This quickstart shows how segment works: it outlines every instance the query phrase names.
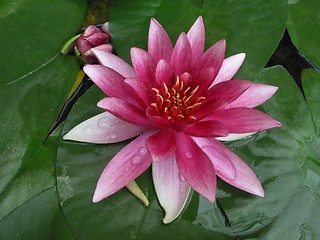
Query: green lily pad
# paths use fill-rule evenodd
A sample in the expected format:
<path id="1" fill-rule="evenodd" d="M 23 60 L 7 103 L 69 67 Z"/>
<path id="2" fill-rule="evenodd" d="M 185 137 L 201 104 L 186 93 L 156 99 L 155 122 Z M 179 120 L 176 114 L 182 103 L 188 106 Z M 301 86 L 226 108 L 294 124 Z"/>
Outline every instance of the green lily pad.
<path id="1" fill-rule="evenodd" d="M 320 9 L 320 2 L 317 0 L 311 0 L 307 1 L 295 1 L 289 5 L 289 9 L 288 30 L 293 42 L 297 48 L 301 51 L 304 56 L 315 64 L 320 68 L 320 44 L 319 46 L 320 38 L 319 27 L 320 17 L 319 13 Z"/>

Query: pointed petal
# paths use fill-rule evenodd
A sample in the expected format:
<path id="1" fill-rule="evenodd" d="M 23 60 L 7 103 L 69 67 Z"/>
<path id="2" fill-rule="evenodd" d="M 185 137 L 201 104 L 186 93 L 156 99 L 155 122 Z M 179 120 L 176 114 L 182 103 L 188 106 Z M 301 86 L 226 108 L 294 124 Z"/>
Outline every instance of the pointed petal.
<path id="1" fill-rule="evenodd" d="M 104 98 L 98 102 L 97 106 L 104 109 L 119 118 L 127 122 L 143 126 L 150 126 L 150 122 L 145 112 L 141 109 L 137 107 L 132 104 L 117 98 Z"/>
<path id="2" fill-rule="evenodd" d="M 148 138 L 145 143 L 152 156 L 153 161 L 161 161 L 165 160 L 174 153 L 175 149 L 174 138 L 174 133 L 172 130 L 168 129 L 163 129 Z"/>
<path id="3" fill-rule="evenodd" d="M 172 66 L 166 61 L 162 59 L 158 62 L 156 69 L 155 76 L 155 80 L 158 87 L 163 87 L 163 83 L 164 83 L 168 86 L 171 86 L 175 80 L 175 78 Z"/>
<path id="4" fill-rule="evenodd" d="M 101 64 L 114 70 L 126 78 L 134 78 L 137 76 L 136 75 L 132 67 L 122 59 L 111 53 L 97 48 L 90 49 L 95 55 Z"/>
<path id="5" fill-rule="evenodd" d="M 228 179 L 232 180 L 235 179 L 236 175 L 236 170 L 233 164 L 229 159 L 227 155 L 220 149 L 220 145 L 217 144 L 217 140 L 213 139 L 203 138 L 199 138 L 195 137 L 194 140 L 197 144 L 205 153 L 209 158 L 214 166 L 216 173 L 217 174 L 221 175 Z"/>
<path id="6" fill-rule="evenodd" d="M 191 187 L 211 202 L 215 202 L 216 188 L 216 177 L 214 168 L 209 158 L 208 157 L 193 140 L 191 137 L 182 133 L 178 133 L 180 134 L 176 134 L 176 159 L 178 167 L 181 173 Z"/>
<path id="7" fill-rule="evenodd" d="M 239 54 L 233 55 L 225 59 L 224 60 L 217 76 L 212 85 L 212 86 L 223 81 L 226 81 L 232 79 L 232 77 L 236 74 L 243 62 L 245 58 L 245 53 L 241 53 Z"/>
<path id="8" fill-rule="evenodd" d="M 187 37 L 190 43 L 192 51 L 194 61 L 197 61 L 199 57 L 203 54 L 205 42 L 205 31 L 204 27 L 203 18 L 200 16 L 193 25 L 190 29 L 187 34 Z"/>
<path id="9" fill-rule="evenodd" d="M 98 202 L 116 192 L 132 181 L 136 178 L 148 168 L 151 164 L 152 160 L 151 156 L 148 151 L 144 144 L 146 139 L 154 132 L 149 130 L 134 140 L 117 153 L 111 160 L 108 164 L 99 178 L 93 198 L 93 202 Z"/>
<path id="10" fill-rule="evenodd" d="M 176 163 L 175 156 L 171 155 L 167 160 L 159 162 L 152 162 L 152 171 L 154 184 L 158 200 L 165 211 L 165 216 L 163 221 L 166 225 L 176 219 L 183 209 L 187 200 L 190 191 L 190 187 L 189 185 L 182 176 L 178 168 Z"/>
<path id="11" fill-rule="evenodd" d="M 244 93 L 252 84 L 250 81 L 244 80 L 233 80 L 231 81 L 226 81 L 215 85 L 208 90 L 206 98 L 209 99 L 221 98 L 229 102 L 230 103 L 237 99 L 240 95 Z"/>
<path id="12" fill-rule="evenodd" d="M 221 170 L 217 171 L 217 175 L 222 179 L 228 183 L 238 188 L 250 193 L 263 197 L 264 193 L 263 189 L 259 180 L 255 174 L 245 162 L 241 160 L 238 156 L 226 147 L 221 143 L 217 141 L 213 141 L 213 145 L 216 150 L 222 155 L 226 156 L 232 163 L 235 169 L 236 173 L 234 179 L 228 178 L 223 173 L 224 171 L 221 167 Z M 215 157 L 213 153 L 210 157 Z M 208 150 L 204 149 L 205 153 Z"/>
<path id="13" fill-rule="evenodd" d="M 140 188 L 139 188 L 138 184 L 134 181 L 131 182 L 126 185 L 126 188 L 142 202 L 145 206 L 149 206 L 149 202 L 147 198 Z"/>
<path id="14" fill-rule="evenodd" d="M 246 108 L 230 108 L 215 113 L 204 119 L 208 119 L 215 120 L 222 122 L 226 127 L 230 133 L 248 133 L 260 131 L 272 128 L 280 127 L 281 123 L 276 120 L 272 118 L 266 114 L 254 109 Z"/>
<path id="15" fill-rule="evenodd" d="M 152 18 L 150 22 L 149 34 L 148 41 L 148 51 L 157 63 L 160 59 L 163 59 L 167 61 L 170 61 L 171 54 L 173 49 L 171 41 L 168 35 L 159 22 Z"/>
<path id="16" fill-rule="evenodd" d="M 228 134 L 228 136 L 224 137 L 217 137 L 216 139 L 220 141 L 232 141 L 244 139 L 249 137 L 255 134 L 257 132 L 250 132 L 252 133 L 236 134 Z"/>
<path id="17" fill-rule="evenodd" d="M 232 108 L 237 107 L 244 107 L 253 108 L 263 103 L 273 96 L 277 90 L 278 88 L 279 87 L 269 85 L 261 84 L 252 84 L 248 89 L 233 102 L 228 106 Z"/>
<path id="18" fill-rule="evenodd" d="M 203 69 L 212 68 L 214 69 L 214 79 L 215 79 L 220 69 L 223 62 L 225 53 L 226 45 L 226 40 L 222 39 L 208 49 L 202 56 L 200 60 L 197 65 L 195 65 L 192 76 L 198 77 L 201 73 Z"/>
<path id="19" fill-rule="evenodd" d="M 81 123 L 68 132 L 63 138 L 65 140 L 71 140 L 83 142 L 102 144 L 120 142 L 129 139 L 138 135 L 142 133 L 148 129 L 145 127 L 139 126 L 128 123 L 116 117 L 110 113 L 104 112 L 93 117 Z"/>
<path id="20" fill-rule="evenodd" d="M 205 137 L 223 137 L 228 135 L 228 131 L 225 126 L 221 122 L 217 121 L 198 121 L 200 122 L 196 122 L 188 127 L 184 132 L 192 136 Z"/>
<path id="21" fill-rule="evenodd" d="M 116 97 L 124 100 L 131 101 L 132 101 L 132 97 L 128 93 L 128 89 L 124 82 L 124 77 L 115 71 L 107 67 L 100 65 L 86 65 L 83 69 L 84 71 L 92 80 L 104 93 L 110 97 Z"/>
<path id="22" fill-rule="evenodd" d="M 192 53 L 191 47 L 187 37 L 185 33 L 181 33 L 176 43 L 171 56 L 170 63 L 174 70 L 175 74 L 179 76 L 185 72 L 190 72 L 191 67 Z"/>
<path id="23" fill-rule="evenodd" d="M 154 86 L 155 78 L 156 63 L 150 54 L 144 50 L 139 48 L 131 48 L 130 55 L 131 53 L 131 59 L 133 66 L 138 78 L 147 88 L 151 88 Z"/>

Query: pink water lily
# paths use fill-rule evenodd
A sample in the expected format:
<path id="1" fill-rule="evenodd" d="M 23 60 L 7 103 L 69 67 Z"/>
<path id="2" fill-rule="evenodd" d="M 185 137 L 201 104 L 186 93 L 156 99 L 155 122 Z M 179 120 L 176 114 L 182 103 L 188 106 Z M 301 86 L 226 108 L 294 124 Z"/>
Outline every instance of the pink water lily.
<path id="1" fill-rule="evenodd" d="M 217 140 L 235 140 L 251 135 L 256 132 L 281 126 L 281 124 L 269 116 L 253 108 L 265 102 L 276 92 L 277 87 L 263 84 L 256 84 L 246 80 L 231 80 L 244 60 L 245 54 L 241 53 L 224 59 L 226 43 L 223 39 L 204 52 L 205 34 L 203 20 L 200 16 L 187 33 L 181 33 L 174 48 L 167 33 L 155 19 L 151 19 L 148 42 L 148 51 L 138 48 L 131 48 L 132 67 L 120 58 L 108 52 L 92 48 L 101 65 L 86 65 L 83 70 L 108 97 L 101 100 L 97 105 L 107 111 L 80 124 L 65 135 L 64 139 L 95 143 L 113 143 L 139 136 L 115 155 L 105 168 L 98 182 L 92 202 L 98 202 L 116 192 L 132 181 L 152 165 L 153 180 L 158 199 L 165 212 L 164 224 L 174 220 L 182 210 L 188 197 L 191 187 L 211 202 L 215 202 L 216 192 L 216 176 L 240 189 L 259 196 L 264 196 L 264 191 L 257 177 L 247 164 Z"/>

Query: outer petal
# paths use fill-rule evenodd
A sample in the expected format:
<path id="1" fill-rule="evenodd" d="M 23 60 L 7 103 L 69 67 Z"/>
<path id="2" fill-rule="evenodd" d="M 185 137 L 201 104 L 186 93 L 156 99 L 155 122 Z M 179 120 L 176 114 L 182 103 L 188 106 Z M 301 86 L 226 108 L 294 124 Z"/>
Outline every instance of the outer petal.
<path id="1" fill-rule="evenodd" d="M 131 48 L 130 55 L 131 53 L 131 58 L 133 66 L 138 78 L 146 87 L 151 88 L 154 86 L 154 80 L 155 76 L 156 64 L 153 58 L 149 53 L 142 49 L 133 47 L 135 48 Z"/>
<path id="2" fill-rule="evenodd" d="M 150 22 L 149 34 L 148 41 L 148 51 L 157 63 L 160 59 L 163 59 L 167 61 L 170 61 L 171 54 L 173 49 L 171 41 L 168 35 L 159 22 L 152 18 Z"/>
<path id="3" fill-rule="evenodd" d="M 81 123 L 68 132 L 63 138 L 65 140 L 71 140 L 83 142 L 94 143 L 113 143 L 123 141 L 129 139 L 138 135 L 142 133 L 148 129 L 145 127 L 139 126 L 128 123 L 114 116 L 110 113 L 104 112 L 93 117 Z"/>
<path id="4" fill-rule="evenodd" d="M 124 82 L 124 77 L 115 71 L 107 67 L 100 65 L 86 65 L 83 69 L 84 71 L 92 80 L 104 93 L 110 97 L 116 97 L 124 100 L 131 101 L 132 99 L 130 95 L 129 93 L 128 95 L 128 89 Z"/>
<path id="5" fill-rule="evenodd" d="M 233 102 L 231 103 L 229 107 L 244 107 L 253 108 L 263 103 L 273 96 L 277 90 L 278 88 L 279 87 L 269 85 L 261 84 L 252 84 L 248 89 Z"/>
<path id="6" fill-rule="evenodd" d="M 171 56 L 170 63 L 173 67 L 175 74 L 179 76 L 185 72 L 190 72 L 191 68 L 192 52 L 190 44 L 187 37 L 185 33 L 181 33 L 176 43 Z"/>
<path id="7" fill-rule="evenodd" d="M 165 211 L 165 216 L 163 220 L 165 224 L 169 223 L 176 219 L 183 209 L 187 199 L 190 191 L 190 187 L 189 185 L 182 176 L 176 164 L 175 155 L 171 155 L 167 160 L 159 162 L 153 162 L 152 167 L 152 171 L 154 184 L 157 196 L 159 201 L 161 205 Z"/>
<path id="8" fill-rule="evenodd" d="M 126 78 L 134 78 L 137 76 L 136 75 L 132 67 L 122 59 L 111 53 L 97 48 L 90 49 L 95 55 L 101 64 L 114 70 Z"/>
<path id="9" fill-rule="evenodd" d="M 243 62 L 245 58 L 245 53 L 241 53 L 229 57 L 225 59 L 224 60 L 218 74 L 216 78 L 212 84 L 212 86 L 223 81 L 226 81 L 232 79 L 232 78 L 236 73 L 239 69 Z"/>
<path id="10" fill-rule="evenodd" d="M 143 134 L 123 148 L 120 152 L 117 153 L 114 157 L 108 164 L 101 175 L 98 181 L 97 186 L 93 198 L 93 202 L 98 202 L 107 197 L 111 195 L 132 181 L 147 169 L 151 165 L 152 159 L 150 154 L 145 146 L 145 141 L 154 131 L 148 131 Z"/>
<path id="11" fill-rule="evenodd" d="M 145 112 L 141 109 L 127 102 L 120 99 L 114 98 L 104 98 L 98 102 L 97 106 L 103 108 L 117 117 L 127 122 L 143 126 L 150 126 L 151 123 L 147 117 Z"/>
<path id="12" fill-rule="evenodd" d="M 170 156 L 174 154 L 175 149 L 174 138 L 174 134 L 172 130 L 168 129 L 164 129 L 149 137 L 146 141 L 146 146 L 150 152 L 152 156 L 153 161 L 158 161 L 167 160 Z"/>
<path id="13" fill-rule="evenodd" d="M 212 115 L 207 118 L 211 120 L 216 120 L 222 122 L 228 129 L 229 133 L 248 133 L 260 131 L 272 128 L 280 127 L 281 123 L 272 118 L 266 114 L 254 109 L 246 108 L 230 108 L 212 114 Z"/>
<path id="14" fill-rule="evenodd" d="M 189 184 L 198 192 L 210 201 L 213 202 L 215 201 L 216 189 L 216 177 L 214 168 L 209 158 L 208 157 L 193 140 L 191 137 L 182 133 L 178 133 L 180 134 L 176 134 L 176 158 L 178 167 L 181 173 Z"/>
<path id="15" fill-rule="evenodd" d="M 220 149 L 220 145 L 217 145 L 217 140 L 214 139 L 200 138 L 195 137 L 194 140 L 210 159 L 212 163 L 214 166 L 216 173 L 225 177 L 226 178 L 231 180 L 236 178 L 236 170 L 233 164 L 224 152 Z"/>
<path id="16" fill-rule="evenodd" d="M 205 31 L 204 27 L 203 18 L 200 16 L 193 25 L 190 29 L 187 34 L 187 37 L 190 43 L 192 51 L 193 56 L 193 60 L 195 61 L 203 54 L 205 42 Z"/>
<path id="17" fill-rule="evenodd" d="M 228 178 L 225 173 L 225 170 L 221 164 L 221 169 L 217 169 L 220 167 L 217 165 L 215 166 L 216 172 L 219 177 L 228 183 L 238 188 L 253 194 L 263 197 L 264 193 L 263 189 L 259 180 L 255 174 L 246 163 L 239 158 L 239 157 L 218 141 L 212 141 L 211 149 L 203 149 L 206 153 L 214 162 L 223 160 L 223 158 L 218 159 L 216 153 L 218 152 L 220 156 L 224 156 L 231 161 L 235 169 L 236 175 L 235 173 L 235 178 Z"/>
<path id="18" fill-rule="evenodd" d="M 236 134 L 228 134 L 228 136 L 224 137 L 217 137 L 216 139 L 220 141 L 233 141 L 243 139 L 251 136 L 255 134 L 257 132 L 250 132 L 252 133 Z"/>

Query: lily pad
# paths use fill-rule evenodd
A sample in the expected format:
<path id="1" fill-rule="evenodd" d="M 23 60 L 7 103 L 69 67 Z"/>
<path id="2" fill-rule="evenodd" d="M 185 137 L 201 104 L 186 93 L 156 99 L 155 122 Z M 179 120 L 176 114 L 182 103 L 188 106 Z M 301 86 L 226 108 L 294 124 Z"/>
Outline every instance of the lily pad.
<path id="1" fill-rule="evenodd" d="M 319 29 L 320 16 L 319 14 L 320 8 L 320 2 L 317 0 L 311 0 L 307 1 L 294 1 L 289 5 L 289 9 L 288 30 L 293 42 L 297 48 L 301 51 L 304 56 L 319 67 L 320 67 L 320 48 L 319 44 L 320 40 L 320 33 L 316 30 Z"/>

